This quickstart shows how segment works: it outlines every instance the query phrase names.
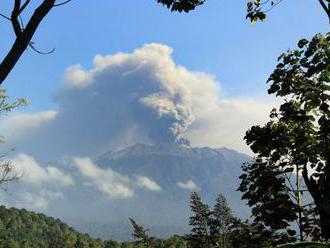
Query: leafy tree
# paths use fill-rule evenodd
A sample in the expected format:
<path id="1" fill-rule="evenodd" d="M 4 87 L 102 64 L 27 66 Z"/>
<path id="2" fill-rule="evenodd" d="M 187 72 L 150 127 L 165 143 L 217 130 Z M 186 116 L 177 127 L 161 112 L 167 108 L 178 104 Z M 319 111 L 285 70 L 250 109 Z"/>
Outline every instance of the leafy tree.
<path id="1" fill-rule="evenodd" d="M 186 248 L 187 246 L 186 241 L 181 237 L 176 235 L 172 237 L 171 237 L 167 240 L 165 242 L 164 247 L 169 248 Z"/>
<path id="2" fill-rule="evenodd" d="M 285 1 L 283 0 L 249 0 L 247 4 L 247 14 L 246 18 L 250 20 L 253 24 L 258 21 L 264 21 L 266 18 L 267 12 L 271 11 L 272 9 L 281 3 Z M 330 1 L 328 0 L 317 0 L 326 14 L 330 23 Z"/>
<path id="3" fill-rule="evenodd" d="M 271 112 L 270 120 L 265 126 L 253 126 L 247 133 L 245 138 L 248 144 L 256 155 L 256 162 L 259 166 L 272 167 L 277 174 L 283 171 L 293 171 L 302 177 L 306 186 L 314 201 L 320 220 L 322 235 L 325 240 L 330 240 L 330 119 L 330 111 L 329 107 L 330 101 L 330 34 L 324 35 L 318 34 L 310 41 L 304 39 L 298 42 L 298 49 L 282 54 L 279 58 L 279 63 L 269 79 L 270 86 L 268 93 L 284 98 L 284 103 L 280 106 L 279 110 L 275 109 Z M 268 186 L 274 184 L 264 181 Z M 250 187 L 246 183 L 243 187 Z M 256 175 L 256 180 L 261 179 Z"/>
<path id="4" fill-rule="evenodd" d="M 197 7 L 201 5 L 206 1 L 204 0 L 157 0 L 157 2 L 161 3 L 167 6 L 167 8 L 171 9 L 171 11 L 188 12 L 195 9 Z"/>
<path id="5" fill-rule="evenodd" d="M 21 177 L 15 171 L 10 161 L 6 160 L 4 155 L 3 155 L 1 156 L 0 157 L 0 186 L 4 186 L 11 182 L 16 182 Z M 6 114 L 8 113 L 17 107 L 26 105 L 26 100 L 24 99 L 19 99 L 11 103 L 7 103 L 9 98 L 5 90 L 0 88 L 0 114 Z M 4 137 L 0 135 L 0 143 L 4 143 Z"/>
<path id="6" fill-rule="evenodd" d="M 120 248 L 121 246 L 121 245 L 118 241 L 114 241 L 110 240 L 109 241 L 105 241 L 104 244 L 104 248 Z"/>
<path id="7" fill-rule="evenodd" d="M 252 209 L 253 220 L 255 224 L 261 224 L 264 226 L 270 228 L 266 231 L 272 233 L 272 242 L 274 245 L 294 240 L 295 231 L 290 228 L 292 222 L 297 220 L 297 214 L 295 210 L 297 206 L 291 199 L 289 194 L 290 190 L 286 183 L 285 170 L 281 170 L 271 162 L 264 162 L 262 159 L 258 158 L 254 161 L 246 164 L 243 167 L 244 174 L 240 176 L 241 182 L 239 189 L 243 193 L 242 200 L 248 200 L 248 204 Z"/>
<path id="8" fill-rule="evenodd" d="M 189 224 L 192 228 L 190 233 L 187 237 L 189 247 L 196 248 L 211 248 L 212 246 L 211 231 L 212 213 L 208 205 L 203 203 L 199 195 L 195 192 L 192 192 L 190 200 L 190 206 L 193 216 L 190 217 Z"/>
<path id="9" fill-rule="evenodd" d="M 149 231 L 148 229 L 144 229 L 144 227 L 137 224 L 136 221 L 131 218 L 129 218 L 129 220 L 133 228 L 133 232 L 132 236 L 136 239 L 140 241 L 144 246 L 150 248 L 148 247 L 153 247 L 153 239 L 149 237 L 148 232 Z"/>
<path id="10" fill-rule="evenodd" d="M 229 247 L 229 240 L 227 240 L 228 230 L 232 223 L 233 223 L 234 219 L 232 212 L 232 211 L 229 206 L 227 200 L 224 196 L 220 194 L 216 199 L 216 203 L 213 209 L 212 214 L 211 234 L 212 240 L 215 240 L 218 245 L 223 248 Z"/>
<path id="11" fill-rule="evenodd" d="M 272 247 L 270 242 L 271 238 L 271 232 L 265 229 L 263 225 L 255 223 L 250 223 L 247 221 L 236 220 L 230 227 L 230 235 L 231 247 L 250 248 L 268 248 Z"/>

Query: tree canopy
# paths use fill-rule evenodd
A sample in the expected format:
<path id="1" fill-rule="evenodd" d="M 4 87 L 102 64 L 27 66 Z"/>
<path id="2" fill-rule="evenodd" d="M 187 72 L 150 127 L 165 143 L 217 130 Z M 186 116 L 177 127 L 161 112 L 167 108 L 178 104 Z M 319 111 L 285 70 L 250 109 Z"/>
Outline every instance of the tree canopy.
<path id="1" fill-rule="evenodd" d="M 279 58 L 279 62 L 268 81 L 270 85 L 268 93 L 284 98 L 279 110 L 273 109 L 270 115 L 270 121 L 262 126 L 253 126 L 247 133 L 245 138 L 248 144 L 256 155 L 257 170 L 262 165 L 268 170 L 273 168 L 280 173 L 287 172 L 294 172 L 304 179 L 304 182 L 316 205 L 316 209 L 320 215 L 322 235 L 325 240 L 330 240 L 330 119 L 330 34 L 324 35 L 318 34 L 310 41 L 303 39 L 298 42 L 298 49 L 284 53 Z M 244 176 L 243 181 L 243 187 L 249 184 L 244 182 L 248 177 Z M 247 170 L 251 173 L 254 169 L 250 166 Z M 272 183 L 272 187 L 277 184 Z"/>

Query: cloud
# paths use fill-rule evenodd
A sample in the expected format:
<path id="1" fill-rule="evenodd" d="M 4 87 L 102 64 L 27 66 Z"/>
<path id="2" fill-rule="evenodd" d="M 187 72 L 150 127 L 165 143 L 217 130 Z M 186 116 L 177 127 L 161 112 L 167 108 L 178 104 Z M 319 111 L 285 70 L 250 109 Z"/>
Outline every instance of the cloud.
<path id="1" fill-rule="evenodd" d="M 24 154 L 19 154 L 11 160 L 17 174 L 22 176 L 22 182 L 38 186 L 42 184 L 49 184 L 53 185 L 67 187 L 65 186 L 70 186 L 74 184 L 73 178 L 69 175 L 64 173 L 56 167 L 49 166 L 43 167 L 32 157 L 28 155 Z"/>
<path id="2" fill-rule="evenodd" d="M 47 190 L 43 189 L 38 192 L 35 192 L 23 190 L 16 191 L 14 195 L 13 196 L 6 194 L 2 196 L 2 198 L 3 204 L 16 207 L 19 208 L 23 208 L 31 210 L 43 211 L 47 210 L 47 209 L 52 201 L 57 200 L 63 197 L 63 193 L 62 192 Z"/>
<path id="3" fill-rule="evenodd" d="M 16 138 L 23 138 L 25 134 L 30 134 L 34 131 L 50 122 L 56 118 L 57 111 L 49 110 L 51 111 L 45 111 L 34 113 L 13 113 L 9 115 L 0 122 L 0 129 L 5 131 L 5 135 L 9 137 L 13 140 Z"/>
<path id="4" fill-rule="evenodd" d="M 208 146 L 217 147 L 224 146 L 245 152 L 249 151 L 243 140 L 245 131 L 253 124 L 264 122 L 274 104 L 273 100 L 258 98 L 225 98 L 220 96 L 220 85 L 213 76 L 205 73 L 193 71 L 175 63 L 172 57 L 173 49 L 165 45 L 152 43 L 137 49 L 130 53 L 121 53 L 106 56 L 96 55 L 91 69 L 85 69 L 80 65 L 71 66 L 66 71 L 63 82 L 54 99 L 58 106 L 57 111 L 49 111 L 31 114 L 18 114 L 5 120 L 6 125 L 0 125 L 0 130 L 8 128 L 13 134 L 18 130 L 15 141 L 9 134 L 8 144 L 17 147 L 17 149 L 46 160 L 52 160 L 65 155 L 81 157 L 87 156 L 92 157 L 111 150 L 116 150 L 137 143 L 155 143 L 174 142 L 186 144 L 190 141 L 193 146 Z"/>
<path id="5" fill-rule="evenodd" d="M 82 176 L 89 180 L 87 184 L 84 184 L 91 186 L 95 188 L 106 195 L 110 199 L 117 199 L 130 198 L 134 196 L 134 191 L 130 188 L 129 183 L 129 178 L 122 175 L 110 169 L 102 169 L 95 165 L 90 158 L 79 158 L 75 157 L 77 158 L 73 158 L 73 164 L 78 170 Z"/>
<path id="6" fill-rule="evenodd" d="M 245 133 L 251 126 L 266 123 L 269 118 L 269 111 L 280 104 L 273 98 L 239 98 L 219 99 L 215 102 L 210 101 L 208 106 L 202 109 L 196 110 L 196 120 L 187 133 L 187 136 L 191 143 L 199 146 L 222 147 L 232 148 L 245 153 L 251 154 L 250 150 L 243 140 Z"/>
<path id="7" fill-rule="evenodd" d="M 156 182 L 145 176 L 137 176 L 137 180 L 136 183 L 138 187 L 148 189 L 146 190 L 155 191 L 161 191 L 162 189 Z"/>
<path id="8" fill-rule="evenodd" d="M 177 186 L 183 189 L 191 191 L 197 190 L 200 188 L 191 180 L 186 181 L 188 182 L 179 182 L 178 181 Z"/>

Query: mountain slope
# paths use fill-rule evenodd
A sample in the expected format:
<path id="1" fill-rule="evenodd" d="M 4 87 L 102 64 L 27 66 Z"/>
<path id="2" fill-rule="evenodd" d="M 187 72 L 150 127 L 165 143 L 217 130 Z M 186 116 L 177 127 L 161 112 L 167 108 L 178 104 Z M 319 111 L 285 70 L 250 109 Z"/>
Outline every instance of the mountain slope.
<path id="1" fill-rule="evenodd" d="M 180 235 L 188 231 L 188 220 L 190 215 L 189 204 L 189 198 L 191 191 L 197 191 L 207 203 L 212 205 L 217 195 L 221 193 L 225 195 L 235 213 L 241 217 L 247 217 L 248 211 L 241 199 L 241 195 L 236 191 L 239 183 L 238 177 L 241 173 L 241 164 L 251 159 L 249 156 L 226 148 L 215 149 L 206 147 L 202 148 L 190 148 L 172 144 L 163 144 L 153 145 L 137 144 L 122 150 L 107 153 L 95 159 L 95 163 L 103 169 L 109 168 L 131 178 L 146 177 L 158 184 L 162 190 L 158 191 L 139 190 L 138 196 L 123 203 L 114 201 L 110 204 L 108 213 L 114 223 L 123 223 L 117 225 L 106 223 L 81 223 L 77 226 L 83 231 L 88 232 L 95 236 L 105 238 L 118 238 L 118 236 L 107 236 L 102 234 L 102 230 L 114 230 L 110 233 L 121 233 L 115 230 L 115 225 L 122 230 L 128 229 L 127 217 L 132 217 L 154 230 L 158 230 L 152 234 L 163 237 L 173 234 L 175 229 Z M 119 239 L 126 239 L 121 235 Z"/>
<path id="2" fill-rule="evenodd" d="M 132 176 L 143 175 L 155 181 L 162 187 L 163 191 L 169 193 L 173 196 L 173 192 L 177 193 L 185 191 L 177 185 L 180 183 L 186 183 L 190 180 L 196 184 L 198 190 L 208 198 L 213 199 L 214 196 L 220 193 L 228 193 L 233 194 L 238 186 L 238 177 L 241 173 L 241 164 L 251 159 L 248 156 L 232 150 L 224 148 L 218 149 L 206 148 L 188 148 L 176 145 L 161 144 L 153 146 L 142 144 L 136 144 L 136 145 L 117 152 L 110 152 L 96 159 L 96 163 L 103 168 L 110 168 L 122 174 Z"/>

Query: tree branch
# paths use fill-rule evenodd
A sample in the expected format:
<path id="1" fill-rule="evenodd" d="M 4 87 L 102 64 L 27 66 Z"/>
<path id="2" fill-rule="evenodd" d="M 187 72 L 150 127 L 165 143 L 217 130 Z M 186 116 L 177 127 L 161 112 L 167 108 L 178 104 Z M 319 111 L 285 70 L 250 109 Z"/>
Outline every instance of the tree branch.
<path id="1" fill-rule="evenodd" d="M 19 13 L 20 15 L 28 5 L 30 2 L 30 0 L 26 0 L 24 4 L 23 4 L 21 8 L 20 6 Z"/>
<path id="2" fill-rule="evenodd" d="M 11 21 L 12 23 L 13 29 L 17 38 L 19 38 L 20 37 L 22 32 L 21 27 L 19 23 L 18 17 L 19 17 L 20 10 L 21 6 L 21 1 L 19 0 L 15 0 L 14 7 L 12 11 L 11 17 Z"/>
<path id="3" fill-rule="evenodd" d="M 25 4 L 25 8 L 29 2 L 29 0 L 27 0 L 23 6 L 20 6 L 21 2 L 20 0 L 15 0 L 15 4 L 12 13 L 12 23 L 16 35 L 16 39 L 13 45 L 8 53 L 1 63 L 0 66 L 0 86 L 7 77 L 10 71 L 12 70 L 23 53 L 29 45 L 34 34 L 41 22 L 44 18 L 54 6 L 55 0 L 44 0 L 34 12 L 27 24 L 26 28 L 22 31 L 18 20 L 19 12 Z"/>
<path id="4" fill-rule="evenodd" d="M 323 0 L 319 0 L 319 2 L 322 7 L 326 13 L 328 17 L 329 21 L 330 24 L 330 2 L 327 7 L 327 5 Z"/>
<path id="5" fill-rule="evenodd" d="M 67 0 L 61 3 L 55 4 L 52 6 L 56 7 L 67 4 L 68 3 L 72 1 L 73 0 Z"/>

